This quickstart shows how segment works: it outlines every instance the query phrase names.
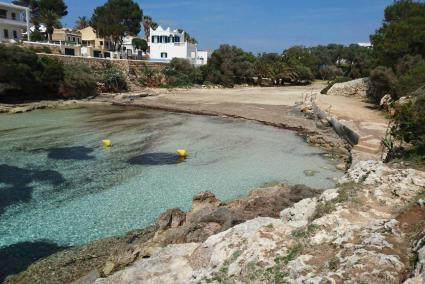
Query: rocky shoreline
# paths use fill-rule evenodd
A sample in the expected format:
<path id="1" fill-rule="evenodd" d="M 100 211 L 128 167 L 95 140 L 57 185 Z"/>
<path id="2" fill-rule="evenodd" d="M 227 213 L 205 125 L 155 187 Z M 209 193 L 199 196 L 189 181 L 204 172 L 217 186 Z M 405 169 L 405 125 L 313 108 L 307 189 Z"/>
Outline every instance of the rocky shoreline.
<path id="1" fill-rule="evenodd" d="M 180 244 L 191 242 L 201 242 L 213 235 L 257 217 L 270 217 L 277 218 L 281 209 L 290 206 L 304 198 L 318 196 L 322 191 L 309 188 L 301 185 L 290 187 L 283 185 L 276 185 L 255 190 L 249 196 L 224 203 L 217 199 L 212 193 L 206 192 L 195 195 L 192 202 L 192 211 L 184 212 L 179 209 L 169 209 L 161 215 L 155 225 L 144 229 L 131 231 L 126 236 L 108 238 L 92 242 L 88 244 L 58 252 L 29 266 L 27 270 L 17 275 L 11 276 L 4 283 L 89 283 L 101 276 L 105 277 L 130 265 L 137 260 L 150 257 L 167 245 Z"/>
<path id="2" fill-rule="evenodd" d="M 209 237 L 204 241 L 192 240 L 182 244 L 173 244 L 160 248 L 136 261 L 132 265 L 105 278 L 96 279 L 95 284 L 124 283 L 404 283 L 424 283 L 424 256 L 425 210 L 422 199 L 425 194 L 425 173 L 409 169 L 396 169 L 375 161 L 363 161 L 354 166 L 341 180 L 337 188 L 327 190 L 320 195 L 306 198 L 281 211 L 280 218 L 263 216 L 254 218 Z M 179 228 L 182 217 L 179 212 L 175 220 L 172 213 L 163 215 L 160 219 L 168 226 Z M 214 201 L 206 208 L 214 208 Z"/>

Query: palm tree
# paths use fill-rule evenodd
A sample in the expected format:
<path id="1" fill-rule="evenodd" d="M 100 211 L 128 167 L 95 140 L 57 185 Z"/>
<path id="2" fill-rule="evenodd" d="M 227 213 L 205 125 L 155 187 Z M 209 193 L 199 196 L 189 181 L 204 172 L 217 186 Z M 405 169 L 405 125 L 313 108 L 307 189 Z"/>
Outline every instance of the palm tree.
<path id="1" fill-rule="evenodd" d="M 148 43 L 150 40 L 150 28 L 155 29 L 159 26 L 158 25 L 155 21 L 154 23 L 153 19 L 149 16 L 143 16 L 143 23 L 145 38 Z"/>
<path id="2" fill-rule="evenodd" d="M 85 16 L 81 17 L 78 17 L 78 18 L 75 23 L 75 27 L 74 28 L 79 30 L 82 29 L 83 29 L 90 26 L 90 24 L 88 18 Z"/>

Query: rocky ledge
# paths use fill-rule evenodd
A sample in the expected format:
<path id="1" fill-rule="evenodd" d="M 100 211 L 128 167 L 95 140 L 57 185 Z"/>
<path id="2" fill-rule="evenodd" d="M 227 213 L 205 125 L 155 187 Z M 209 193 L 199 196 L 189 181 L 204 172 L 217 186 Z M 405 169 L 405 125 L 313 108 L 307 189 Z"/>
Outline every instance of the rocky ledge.
<path id="1" fill-rule="evenodd" d="M 4 113 L 15 114 L 24 113 L 32 111 L 39 109 L 52 109 L 62 107 L 71 107 L 80 106 L 101 104 L 108 103 L 107 101 L 103 101 L 99 99 L 83 99 L 79 100 L 51 100 L 53 101 L 48 100 L 33 102 L 18 104 L 0 104 L 0 113 Z"/>
<path id="2" fill-rule="evenodd" d="M 256 217 L 245 221 L 241 212 L 250 212 L 252 202 L 244 202 L 238 207 L 239 202 L 223 206 L 210 194 L 201 194 L 195 198 L 193 211 L 187 214 L 178 210 L 171 210 L 162 215 L 159 222 L 159 230 L 146 246 L 135 250 L 138 259 L 131 265 L 107 277 L 96 279 L 95 284 L 124 283 L 403 283 L 424 283 L 425 275 L 424 235 L 425 231 L 425 209 L 423 200 L 425 193 L 425 173 L 410 169 L 396 169 L 375 161 L 362 161 L 353 167 L 341 180 L 337 188 L 326 190 L 322 194 L 305 198 L 287 208 L 283 205 L 279 217 L 275 216 L 279 201 L 274 199 L 262 199 L 265 192 L 261 193 L 256 213 L 247 213 L 246 217 Z M 176 240 L 165 246 L 155 245 L 170 242 L 170 237 Z M 120 263 L 115 259 L 110 259 L 111 263 Z M 117 266 L 112 264 L 106 268 Z"/>
<path id="3" fill-rule="evenodd" d="M 106 277 L 121 269 L 126 267 L 139 260 L 152 258 L 167 245 L 175 245 L 187 243 L 201 243 L 211 236 L 227 230 L 237 225 L 258 217 L 269 217 L 278 218 L 281 210 L 288 207 L 305 198 L 310 198 L 321 195 L 322 190 L 317 190 L 302 186 L 269 185 L 254 191 L 248 196 L 225 203 L 220 201 L 211 193 L 207 192 L 199 193 L 193 197 L 192 210 L 188 212 L 184 212 L 179 209 L 169 209 L 161 215 L 155 225 L 146 229 L 129 232 L 126 236 L 109 238 L 92 242 L 86 245 L 65 250 L 52 255 L 29 266 L 26 271 L 8 278 L 4 283 L 30 283 L 34 284 L 59 283 L 92 283 L 101 276 Z"/>

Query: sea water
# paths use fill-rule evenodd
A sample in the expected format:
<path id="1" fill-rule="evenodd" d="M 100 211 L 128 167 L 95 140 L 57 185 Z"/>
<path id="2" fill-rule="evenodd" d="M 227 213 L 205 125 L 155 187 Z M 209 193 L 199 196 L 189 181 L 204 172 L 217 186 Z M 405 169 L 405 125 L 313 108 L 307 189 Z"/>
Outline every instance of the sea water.
<path id="1" fill-rule="evenodd" d="M 142 228 L 155 222 L 160 213 L 170 208 L 190 209 L 192 196 L 200 191 L 212 191 L 220 200 L 229 200 L 247 194 L 252 190 L 269 182 L 293 184 L 304 184 L 316 188 L 325 188 L 334 186 L 332 179 L 342 174 L 323 156 L 322 150 L 310 146 L 293 132 L 246 121 L 121 107 L 98 106 L 94 107 L 57 110 L 41 110 L 16 115 L 0 114 L 0 248 L 25 242 L 46 241 L 62 246 L 76 245 L 104 237 L 123 234 L 133 229 Z M 175 153 L 176 149 L 185 149 L 189 152 L 186 161 L 179 160 Z M 110 139 L 114 146 L 108 149 L 102 146 L 101 139 Z M 313 176 L 306 176 L 305 170 L 316 172 Z"/>

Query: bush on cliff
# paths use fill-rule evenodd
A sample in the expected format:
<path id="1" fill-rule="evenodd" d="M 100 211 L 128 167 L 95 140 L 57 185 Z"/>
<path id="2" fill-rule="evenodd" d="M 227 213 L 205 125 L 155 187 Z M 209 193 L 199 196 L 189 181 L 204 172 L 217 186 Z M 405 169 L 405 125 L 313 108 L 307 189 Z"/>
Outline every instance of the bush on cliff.
<path id="1" fill-rule="evenodd" d="M 68 64 L 64 66 L 64 80 L 61 85 L 59 92 L 62 97 L 82 98 L 96 95 L 97 82 L 92 70 L 88 67 L 84 65 L 80 64 Z"/>
<path id="2" fill-rule="evenodd" d="M 370 77 L 371 81 L 371 89 L 369 93 L 370 98 L 376 103 L 379 103 L 382 97 L 387 94 L 391 94 L 395 98 L 396 96 L 394 92 L 396 88 L 397 83 L 397 79 L 396 75 L 391 68 L 380 66 L 371 71 Z"/>
<path id="3" fill-rule="evenodd" d="M 391 130 L 391 134 L 400 142 L 400 146 L 393 148 L 389 155 L 391 158 L 398 157 L 408 159 L 413 159 L 419 162 L 425 162 L 425 89 L 424 87 L 415 92 L 417 94 L 412 99 L 405 103 L 396 105 L 396 114 L 394 118 L 394 125 Z"/>
<path id="4" fill-rule="evenodd" d="M 19 93 L 21 97 L 15 99 L 36 98 L 45 98 L 58 96 L 58 92 L 60 85 L 64 78 L 64 72 L 62 63 L 50 58 L 39 58 L 35 52 L 15 46 L 0 45 L 0 83 L 7 86 L 5 92 Z"/>
<path id="5" fill-rule="evenodd" d="M 418 64 L 409 69 L 409 70 L 400 76 L 396 87 L 396 93 L 398 97 L 406 96 L 410 94 L 422 86 L 425 85 L 425 65 L 423 62 L 422 64 Z"/>
<path id="6" fill-rule="evenodd" d="M 123 72 L 113 65 L 108 63 L 101 68 L 96 70 L 96 78 L 98 82 L 102 84 L 102 92 L 119 92 L 128 90 L 128 87 L 126 77 Z"/>
<path id="7" fill-rule="evenodd" d="M 141 70 L 141 75 L 139 79 L 139 84 L 145 87 L 151 87 L 155 88 L 156 87 L 160 87 L 164 84 L 165 80 L 165 75 L 161 72 L 153 68 L 148 67 L 145 63 L 142 67 Z"/>

